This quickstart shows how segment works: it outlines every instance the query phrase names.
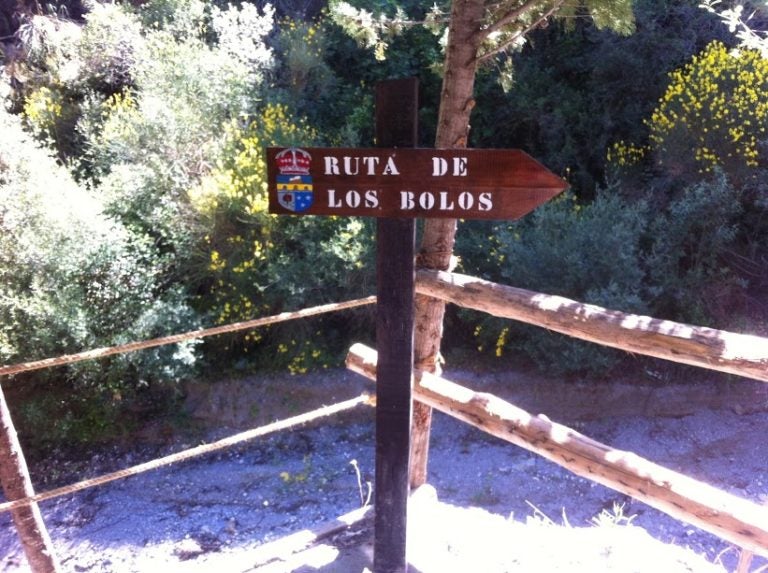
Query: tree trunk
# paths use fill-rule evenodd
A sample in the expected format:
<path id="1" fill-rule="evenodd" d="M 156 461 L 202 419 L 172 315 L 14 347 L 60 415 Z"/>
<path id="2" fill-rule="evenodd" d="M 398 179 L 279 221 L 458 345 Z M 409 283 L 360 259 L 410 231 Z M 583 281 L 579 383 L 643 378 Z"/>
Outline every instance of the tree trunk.
<path id="1" fill-rule="evenodd" d="M 479 45 L 478 24 L 484 16 L 484 0 L 454 0 L 452 6 L 435 148 L 463 148 L 467 146 L 470 114 L 474 104 L 473 96 L 477 54 Z M 414 368 L 429 372 L 439 372 L 440 347 L 442 338 L 445 303 L 428 297 L 415 296 Z M 437 270 L 449 270 L 458 222 L 454 219 L 427 219 L 424 225 L 423 236 L 417 259 L 417 268 Z M 411 488 L 415 488 L 426 482 L 431 416 L 431 408 L 415 402 L 413 413 L 413 429 L 411 439 Z"/>
<path id="2" fill-rule="evenodd" d="M 0 388 L 0 480 L 6 500 L 13 501 L 34 495 L 34 491 L 21 448 L 1 387 Z M 36 573 L 54 573 L 60 570 L 52 545 L 37 503 L 32 503 L 12 510 L 11 514 L 31 569 Z"/>

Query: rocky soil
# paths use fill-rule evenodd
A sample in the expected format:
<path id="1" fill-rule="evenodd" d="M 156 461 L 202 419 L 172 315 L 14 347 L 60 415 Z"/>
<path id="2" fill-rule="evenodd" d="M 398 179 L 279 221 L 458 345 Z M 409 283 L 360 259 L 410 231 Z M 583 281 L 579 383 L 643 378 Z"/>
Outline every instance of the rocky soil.
<path id="1" fill-rule="evenodd" d="M 225 451 L 40 504 L 65 572 L 226 571 L 361 571 L 370 564 L 370 527 L 368 522 L 299 553 L 270 551 L 275 540 L 310 529 L 360 507 L 373 474 L 373 410 L 363 405 L 326 423 L 316 423 L 249 442 Z M 429 487 L 415 495 L 410 513 L 409 550 L 413 571 L 430 571 L 735 571 L 740 552 L 719 539 L 664 515 L 643 504 L 578 477 L 541 458 L 438 413 L 433 424 Z M 496 393 L 535 414 L 542 413 L 589 436 L 760 503 L 768 502 L 768 386 L 762 383 L 715 376 L 673 383 L 650 371 L 613 383 L 556 383 L 530 373 L 479 373 L 456 370 L 445 377 L 478 390 Z M 190 385 L 186 404 L 198 431 L 174 435 L 162 420 L 149 425 L 135 442 L 89 452 L 62 452 L 32 465 L 32 472 L 39 491 L 130 465 L 353 396 L 372 387 L 361 378 L 344 370 L 303 377 L 277 376 L 225 381 L 215 386 Z M 7 513 L 0 515 L 0 573 L 29 571 Z M 756 556 L 747 571 L 768 571 L 767 562 Z"/>

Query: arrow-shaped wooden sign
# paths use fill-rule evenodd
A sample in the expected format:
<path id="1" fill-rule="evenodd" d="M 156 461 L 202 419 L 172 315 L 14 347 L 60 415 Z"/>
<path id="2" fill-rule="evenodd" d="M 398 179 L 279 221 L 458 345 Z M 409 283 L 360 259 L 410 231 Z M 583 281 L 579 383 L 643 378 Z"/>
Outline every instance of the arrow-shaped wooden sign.
<path id="1" fill-rule="evenodd" d="M 517 219 L 566 189 L 568 184 L 521 150 L 475 149 L 441 150 L 434 149 L 268 148 L 267 153 L 270 212 L 275 214 L 363 216 L 398 218 L 402 217 L 487 219 L 506 220 Z"/>

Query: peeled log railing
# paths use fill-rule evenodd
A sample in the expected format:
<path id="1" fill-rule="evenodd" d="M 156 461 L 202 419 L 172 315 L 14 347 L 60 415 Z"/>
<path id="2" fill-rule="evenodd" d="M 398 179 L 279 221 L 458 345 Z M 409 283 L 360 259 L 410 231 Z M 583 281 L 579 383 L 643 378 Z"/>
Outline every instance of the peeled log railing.
<path id="1" fill-rule="evenodd" d="M 566 426 L 552 422 L 543 415 L 535 416 L 491 394 L 478 393 L 442 378 L 425 372 L 415 371 L 414 399 L 502 439 L 533 452 L 579 475 L 637 499 L 675 518 L 683 520 L 757 554 L 768 557 L 768 514 L 766 508 L 665 468 L 629 452 L 615 449 L 587 437 Z M 348 353 L 346 367 L 376 381 L 377 351 L 356 343 Z"/>
<path id="2" fill-rule="evenodd" d="M 650 317 L 619 312 L 557 296 L 547 295 L 507 286 L 456 273 L 422 270 L 417 273 L 416 292 L 499 317 L 512 319 L 543 327 L 576 338 L 623 350 L 756 379 L 768 383 L 768 338 L 688 325 Z"/>

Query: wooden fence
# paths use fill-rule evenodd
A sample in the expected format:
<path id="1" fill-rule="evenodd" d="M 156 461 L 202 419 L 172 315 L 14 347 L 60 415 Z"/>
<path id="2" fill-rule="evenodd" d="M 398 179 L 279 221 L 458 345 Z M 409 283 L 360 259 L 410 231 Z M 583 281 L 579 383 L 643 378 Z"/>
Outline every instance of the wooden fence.
<path id="1" fill-rule="evenodd" d="M 676 518 L 690 523 L 744 548 L 742 563 L 748 563 L 752 552 L 768 558 L 768 508 L 735 496 L 652 463 L 630 452 L 620 451 L 590 439 L 567 427 L 553 423 L 545 416 L 534 416 L 494 396 L 477 393 L 429 374 L 415 372 L 414 398 L 492 434 L 532 451 L 580 475 L 638 499 Z M 417 273 L 416 292 L 499 317 L 517 320 L 605 346 L 768 382 L 768 338 L 741 334 L 615 311 L 565 298 L 528 291 L 457 273 L 421 270 Z M 375 374 L 370 365 L 376 361 L 370 349 L 357 345 L 350 350 L 347 361 L 349 367 L 369 377 Z"/>
<path id="2" fill-rule="evenodd" d="M 6 402 L 4 394 L 0 385 L 0 482 L 7 501 L 0 505 L 0 512 L 9 511 L 20 538 L 26 557 L 34 573 L 57 573 L 61 568 L 38 506 L 39 502 L 69 494 L 223 449 L 274 432 L 340 413 L 362 404 L 374 405 L 374 401 L 367 394 L 304 414 L 228 437 L 213 443 L 196 447 L 145 463 L 42 493 L 35 493 L 29 473 Z M 376 302 L 375 296 L 350 301 L 325 305 L 252 320 L 111 347 L 48 359 L 0 367 L 0 377 L 98 358 L 227 333 L 239 332 L 277 323 L 368 305 Z"/>
<path id="3" fill-rule="evenodd" d="M 640 500 L 668 514 L 710 532 L 748 551 L 768 557 L 768 509 L 652 463 L 630 452 L 613 449 L 540 415 L 533 415 L 490 394 L 477 393 L 434 375 L 415 371 L 414 398 L 496 436 L 534 452 L 578 474 Z M 455 273 L 418 271 L 416 289 L 417 293 L 506 318 L 523 321 L 574 337 L 636 353 L 735 374 L 768 382 L 768 339 L 617 312 L 563 298 L 518 289 Z M 37 502 L 196 456 L 303 422 L 312 417 L 331 415 L 371 400 L 364 395 L 350 401 L 263 428 L 256 429 L 210 444 L 39 495 L 32 491 L 29 476 L 9 476 L 6 463 L 0 474 L 8 501 L 0 506 L 0 511 L 11 511 L 29 560 L 36 573 L 58 571 L 58 565 L 37 507 Z M 1 376 L 190 339 L 253 328 L 267 324 L 373 303 L 373 297 L 237 324 L 25 364 L 0 367 Z M 346 362 L 349 368 L 375 380 L 377 352 L 358 344 L 351 348 Z M 16 436 L 8 415 L 0 410 L 0 457 L 4 456 L 3 438 L 12 446 Z M 5 400 L 0 389 L 0 406 L 5 409 Z M 29 548 L 24 538 L 35 540 Z"/>
<path id="4" fill-rule="evenodd" d="M 577 338 L 626 351 L 733 374 L 768 382 L 768 339 L 757 336 L 741 334 L 615 311 L 561 297 L 542 294 L 494 283 L 470 276 L 446 272 L 421 270 L 417 275 L 416 292 L 467 308 L 482 311 L 499 317 L 518 320 Z"/>

